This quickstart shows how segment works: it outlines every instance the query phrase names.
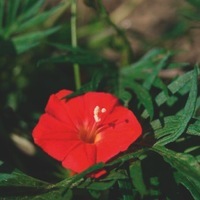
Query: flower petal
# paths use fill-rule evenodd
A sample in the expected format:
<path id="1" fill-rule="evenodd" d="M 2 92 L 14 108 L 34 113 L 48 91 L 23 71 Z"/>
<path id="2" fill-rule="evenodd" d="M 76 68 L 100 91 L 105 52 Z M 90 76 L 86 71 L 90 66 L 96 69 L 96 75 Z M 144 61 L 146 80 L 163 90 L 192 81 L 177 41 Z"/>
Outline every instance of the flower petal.
<path id="1" fill-rule="evenodd" d="M 73 91 L 67 90 L 61 90 L 61 91 L 55 94 L 51 95 L 49 99 L 45 109 L 46 113 L 47 113 L 53 116 L 60 121 L 68 123 L 70 123 L 70 120 L 67 113 L 66 112 L 65 108 L 66 100 L 62 98 L 71 93 Z"/>
<path id="2" fill-rule="evenodd" d="M 96 143 L 97 149 L 97 162 L 105 162 L 119 153 L 126 150 L 141 134 L 142 130 L 140 125 L 138 121 L 132 112 L 122 106 L 116 106 L 113 111 L 106 119 L 104 123 L 108 123 L 109 124 L 113 122 L 116 122 L 108 128 L 104 130 L 101 134 L 101 140 L 100 140 Z"/>
<path id="3" fill-rule="evenodd" d="M 53 157 L 58 160 L 63 160 L 66 156 L 71 150 L 72 149 L 80 143 L 80 141 L 77 136 L 77 134 L 71 127 L 64 123 L 59 121 L 48 114 L 43 114 L 40 119 L 39 122 L 35 128 L 34 127 L 33 134 L 34 142 L 38 145 L 46 152 Z"/>
<path id="4" fill-rule="evenodd" d="M 94 144 L 80 143 L 79 144 L 79 145 L 74 148 L 65 158 L 62 163 L 64 167 L 65 167 L 74 171 L 77 173 L 79 173 L 85 170 L 89 167 L 95 164 L 96 162 L 96 147 Z"/>
<path id="5" fill-rule="evenodd" d="M 94 123 L 95 122 L 94 115 L 94 109 L 98 106 L 100 110 L 104 109 L 105 112 L 101 112 L 99 114 L 99 118 L 101 119 L 100 123 L 102 123 L 106 116 L 112 111 L 113 107 L 119 104 L 118 99 L 112 95 L 108 93 L 100 92 L 87 92 L 83 97 L 85 102 L 86 108 L 84 109 L 86 109 L 88 113 L 87 117 L 88 116 L 90 123 Z"/>

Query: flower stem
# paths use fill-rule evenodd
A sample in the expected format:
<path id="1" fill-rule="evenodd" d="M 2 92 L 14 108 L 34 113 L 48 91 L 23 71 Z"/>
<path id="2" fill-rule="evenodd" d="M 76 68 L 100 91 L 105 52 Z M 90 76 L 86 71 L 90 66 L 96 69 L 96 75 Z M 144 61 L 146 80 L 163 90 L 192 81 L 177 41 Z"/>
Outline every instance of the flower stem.
<path id="1" fill-rule="evenodd" d="M 76 25 L 77 17 L 77 7 L 76 0 L 71 0 L 71 39 L 72 47 L 75 48 L 77 47 L 77 29 Z M 76 63 L 74 63 L 73 66 L 74 70 L 74 74 L 75 82 L 76 89 L 79 89 L 81 87 L 80 72 L 79 65 Z"/>

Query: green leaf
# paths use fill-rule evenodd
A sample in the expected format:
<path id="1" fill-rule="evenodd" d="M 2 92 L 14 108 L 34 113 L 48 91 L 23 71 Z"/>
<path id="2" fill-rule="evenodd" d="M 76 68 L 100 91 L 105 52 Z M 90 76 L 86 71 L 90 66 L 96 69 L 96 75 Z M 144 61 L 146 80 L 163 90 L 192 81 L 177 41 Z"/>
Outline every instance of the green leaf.
<path id="1" fill-rule="evenodd" d="M 72 188 L 80 184 L 81 181 L 83 181 L 83 178 L 87 175 L 92 173 L 96 173 L 95 172 L 100 170 L 102 169 L 104 169 L 102 168 L 106 166 L 102 163 L 97 163 L 81 173 L 74 176 L 70 178 L 64 180 L 52 186 L 54 188 L 59 187 L 63 187 L 67 188 L 71 187 Z"/>
<path id="2" fill-rule="evenodd" d="M 148 192 L 146 186 L 144 182 L 143 175 L 143 173 L 141 165 L 141 161 L 140 160 L 136 160 L 138 161 L 135 161 L 129 166 L 130 176 L 132 180 L 132 182 L 137 191 L 140 193 L 141 197 L 146 196 Z"/>
<path id="3" fill-rule="evenodd" d="M 105 167 L 109 167 L 119 164 L 123 163 L 129 160 L 132 160 L 138 158 L 142 155 L 146 153 L 148 149 L 144 148 L 142 149 L 132 153 L 127 154 L 118 158 L 113 161 L 106 164 Z"/>
<path id="4" fill-rule="evenodd" d="M 191 135 L 193 135 L 200 136 L 200 119 L 197 119 L 194 123 L 189 125 L 189 127 L 188 127 L 186 132 Z"/>
<path id="5" fill-rule="evenodd" d="M 144 79 L 149 76 L 150 73 L 149 72 L 150 69 L 154 69 L 156 62 L 159 61 L 160 58 L 158 57 L 165 51 L 162 49 L 153 49 L 146 54 L 137 62 L 132 64 L 132 65 L 125 67 L 121 68 L 120 73 L 121 75 L 125 77 L 128 76 L 134 78 L 132 79 L 137 79 L 139 78 Z"/>
<path id="6" fill-rule="evenodd" d="M 42 194 L 48 191 L 48 183 L 39 180 L 26 175 L 19 171 L 16 170 L 10 174 L 1 174 L 0 172 L 0 176 L 2 177 L 0 180 L 0 191 L 1 197 L 11 197 L 33 195 L 33 194 L 37 195 Z"/>
<path id="7" fill-rule="evenodd" d="M 30 1 L 27 1 L 23 2 L 22 13 L 21 11 L 20 15 L 17 20 L 22 23 L 24 21 L 25 21 L 30 18 L 34 15 L 36 15 L 44 3 L 45 2 L 44 0 L 36 1 L 35 2 L 28 0 Z"/>
<path id="8" fill-rule="evenodd" d="M 11 178 L 13 178 L 15 177 L 11 174 L 7 172 L 3 172 L 1 168 L 2 168 L 4 164 L 5 163 L 0 160 L 0 182 L 5 181 L 6 181 Z"/>
<path id="9" fill-rule="evenodd" d="M 184 87 L 186 84 L 194 78 L 194 73 L 195 72 L 191 71 L 179 77 L 171 83 L 168 86 L 169 91 L 173 94 L 174 94 Z M 164 94 L 166 93 L 162 92 L 160 93 L 156 96 L 155 100 L 158 106 L 162 105 L 164 103 L 168 100 L 169 97 Z"/>
<path id="10" fill-rule="evenodd" d="M 74 48 L 67 46 L 69 47 L 62 48 L 62 45 L 55 45 L 58 47 L 59 46 L 60 49 L 67 51 L 64 55 L 53 57 L 46 59 L 41 60 L 38 64 L 49 63 L 76 63 L 82 65 L 89 65 L 96 64 L 100 63 L 105 62 L 102 58 L 98 56 L 93 53 L 86 51 L 81 50 L 83 49 L 78 48 Z"/>
<path id="11" fill-rule="evenodd" d="M 129 181 L 131 180 L 118 180 L 118 185 L 120 190 L 121 196 L 122 194 L 122 199 L 125 200 L 133 200 L 134 198 L 134 193 L 131 182 Z"/>
<path id="12" fill-rule="evenodd" d="M 160 146 L 155 146 L 157 147 L 153 147 L 152 150 L 158 153 L 163 157 L 165 161 L 171 165 L 171 166 L 177 170 L 176 174 L 175 172 L 175 177 L 177 182 L 183 184 L 190 192 L 194 198 L 195 200 L 199 200 L 200 198 L 200 166 L 196 159 L 191 155 L 182 153 L 177 153 L 173 151 Z"/>
<path id="13" fill-rule="evenodd" d="M 134 81 L 128 81 L 127 83 L 126 81 L 126 85 L 127 89 L 128 87 L 132 89 L 134 91 L 137 96 L 140 102 L 141 103 L 143 104 L 149 114 L 149 115 L 152 120 L 154 113 L 153 103 L 151 97 L 149 93 L 146 89 L 136 82 Z"/>
<path id="14" fill-rule="evenodd" d="M 172 55 L 173 54 L 169 53 L 168 54 L 164 56 L 160 62 L 155 66 L 153 70 L 145 81 L 144 80 L 143 86 L 148 90 L 150 89 L 153 83 L 158 75 L 158 74 L 162 68 L 166 67 L 167 63 L 169 59 Z"/>
<path id="15" fill-rule="evenodd" d="M 159 139 L 167 135 L 170 135 L 174 133 L 179 128 L 180 124 L 180 117 L 175 115 L 171 116 L 164 117 L 163 119 L 158 119 L 151 122 L 151 125 L 154 131 L 155 137 L 157 139 Z"/>
<path id="16" fill-rule="evenodd" d="M 54 33 L 59 30 L 60 27 L 53 27 L 55 28 L 46 29 L 48 30 L 34 32 L 25 34 L 20 36 L 14 37 L 12 40 L 16 47 L 16 50 L 18 54 L 20 54 L 28 50 L 33 47 L 38 45 L 40 40 L 53 33 Z"/>
<path id="17" fill-rule="evenodd" d="M 125 107 L 128 107 L 130 100 L 131 102 L 132 97 L 131 93 L 127 91 L 123 90 L 123 92 L 122 90 L 118 96 L 123 102 Z"/>
<path id="18" fill-rule="evenodd" d="M 17 14 L 17 12 L 19 8 L 21 2 L 19 1 L 21 0 L 16 0 L 18 1 L 8 1 L 6 2 L 7 10 L 6 23 L 8 27 L 10 24 L 11 24 L 15 22 Z"/>
<path id="19" fill-rule="evenodd" d="M 15 22 L 18 23 L 16 27 L 16 31 L 19 32 L 21 32 L 33 27 L 40 24 L 44 22 L 59 9 L 61 5 L 59 5 L 52 9 L 51 10 L 40 13 L 28 20 L 23 23 L 19 22 Z M 11 32 L 15 32 L 14 30 Z"/>
<path id="20" fill-rule="evenodd" d="M 0 34 L 2 34 L 3 30 L 2 31 L 3 27 L 3 22 L 4 10 L 4 6 L 5 2 L 6 1 L 2 0 L 0 2 Z"/>
<path id="21" fill-rule="evenodd" d="M 169 143 L 174 142 L 186 129 L 188 124 L 194 113 L 196 107 L 197 91 L 197 78 L 198 74 L 197 69 L 196 67 L 195 70 L 193 72 L 193 78 L 191 82 L 191 88 L 188 99 L 184 108 L 183 112 L 180 117 L 180 120 L 178 124 L 178 128 L 175 131 L 175 132 L 159 140 L 155 145 L 159 144 L 160 145 L 165 145 Z"/>
<path id="22" fill-rule="evenodd" d="M 189 85 L 190 81 L 194 78 L 194 71 L 190 71 L 179 77 L 167 86 L 168 90 L 173 94 L 179 93 L 184 94 L 190 91 L 191 87 Z M 160 106 L 167 102 L 171 97 L 172 96 L 169 96 L 165 89 L 164 91 L 160 92 L 155 98 L 155 101 L 158 106 Z M 150 115 L 149 114 L 146 109 L 142 114 L 142 117 L 146 118 Z M 199 75 L 199 70 L 197 70 L 198 72 Z M 182 91 L 183 89 L 183 93 Z"/>
<path id="23" fill-rule="evenodd" d="M 101 191 L 107 190 L 113 186 L 115 184 L 116 180 L 109 180 L 111 181 L 107 181 L 101 182 L 103 181 L 92 182 L 91 184 L 87 185 L 87 186 L 86 188 L 90 190 L 94 190 Z M 85 185 L 84 187 L 78 186 L 78 188 L 85 188 Z"/>

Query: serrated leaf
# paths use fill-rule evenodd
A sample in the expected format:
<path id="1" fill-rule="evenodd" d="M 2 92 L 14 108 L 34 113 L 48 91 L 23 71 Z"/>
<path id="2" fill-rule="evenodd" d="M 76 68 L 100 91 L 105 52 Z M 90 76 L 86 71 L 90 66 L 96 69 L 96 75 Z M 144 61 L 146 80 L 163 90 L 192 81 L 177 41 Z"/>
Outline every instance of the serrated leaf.
<path id="1" fill-rule="evenodd" d="M 165 117 L 162 119 L 158 119 L 151 122 L 151 125 L 153 129 L 155 136 L 156 140 L 157 139 L 161 138 L 167 135 L 173 134 L 178 129 L 180 125 L 180 117 L 179 117 L 175 115 L 173 116 L 169 116 Z"/>
<path id="2" fill-rule="evenodd" d="M 193 79 L 193 71 L 191 71 L 179 77 L 171 83 L 168 86 L 169 91 L 173 94 L 174 94 L 184 87 L 187 83 Z M 159 106 L 166 102 L 169 97 L 164 94 L 166 93 L 162 92 L 160 93 L 156 96 L 155 100 L 158 106 Z"/>
<path id="3" fill-rule="evenodd" d="M 178 182 L 183 184 L 190 192 L 194 198 L 196 200 L 200 199 L 200 181 L 199 183 L 200 177 L 200 166 L 196 159 L 191 155 L 182 153 L 177 153 L 173 151 L 160 146 L 155 146 L 157 147 L 153 147 L 152 150 L 160 154 L 164 159 L 164 160 L 177 170 L 175 177 L 177 181 Z"/>
<path id="4" fill-rule="evenodd" d="M 193 72 L 193 78 L 191 82 L 191 88 L 188 99 L 185 106 L 182 114 L 181 114 L 177 129 L 176 128 L 175 132 L 159 140 L 155 145 L 165 145 L 169 143 L 174 142 L 186 129 L 188 124 L 194 113 L 196 107 L 197 91 L 197 74 L 198 76 L 197 68 L 195 68 L 195 69 Z"/>
<path id="5" fill-rule="evenodd" d="M 192 71 L 190 71 L 179 77 L 167 86 L 168 90 L 173 94 L 179 93 L 180 92 L 182 94 L 186 94 L 190 89 L 189 84 L 191 80 L 192 80 L 194 76 L 194 72 Z M 167 94 L 165 90 L 161 92 L 155 97 L 155 101 L 158 106 L 160 106 L 167 102 L 173 96 L 169 96 L 168 93 Z M 149 114 L 146 110 L 142 113 L 142 117 L 147 118 L 148 118 Z M 197 70 L 198 72 L 199 75 L 199 70 Z"/>
<path id="6" fill-rule="evenodd" d="M 199 200 L 200 196 L 199 188 L 200 188 L 199 186 L 196 187 L 191 180 L 187 178 L 188 177 L 180 173 L 175 173 L 175 178 L 178 183 L 180 183 L 186 187 L 184 188 L 187 188 L 191 193 L 194 198 L 194 200 Z"/>
<path id="7" fill-rule="evenodd" d="M 191 135 L 193 135 L 200 136 L 200 119 L 197 119 L 194 123 L 189 125 L 189 127 L 188 127 L 186 132 Z"/>

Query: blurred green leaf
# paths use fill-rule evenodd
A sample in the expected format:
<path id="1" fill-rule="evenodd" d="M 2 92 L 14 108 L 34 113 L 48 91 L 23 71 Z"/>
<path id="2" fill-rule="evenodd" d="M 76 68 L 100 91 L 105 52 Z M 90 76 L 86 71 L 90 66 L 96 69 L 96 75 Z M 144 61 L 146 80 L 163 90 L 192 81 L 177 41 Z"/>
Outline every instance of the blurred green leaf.
<path id="1" fill-rule="evenodd" d="M 167 63 L 168 63 L 169 59 L 172 55 L 173 54 L 169 53 L 168 54 L 164 56 L 160 62 L 153 68 L 153 70 L 144 82 L 143 85 L 148 91 L 151 87 L 161 69 L 164 69 L 162 68 L 166 67 Z"/>
<path id="2" fill-rule="evenodd" d="M 12 1 L 14 2 L 8 1 L 6 1 L 7 12 L 6 25 L 8 26 L 12 23 L 13 23 L 14 20 L 16 20 L 17 12 L 17 11 L 19 8 L 19 6 L 21 2 L 19 0 L 17 1 Z"/>
<path id="3" fill-rule="evenodd" d="M 129 66 L 128 66 L 121 68 L 120 73 L 122 77 L 127 77 L 125 76 L 132 77 L 133 79 L 137 79 L 139 78 L 144 79 L 148 76 L 145 76 L 145 74 L 150 74 L 148 70 L 150 69 L 154 69 L 156 62 L 159 61 L 160 57 L 161 54 L 165 52 L 163 49 L 153 49 L 144 55 L 138 62 L 134 63 Z"/>
<path id="4" fill-rule="evenodd" d="M 33 32 L 18 36 L 14 37 L 12 40 L 16 48 L 17 53 L 19 54 L 23 53 L 33 47 L 37 46 L 39 43 L 41 39 L 43 39 L 49 35 L 56 32 L 61 27 L 55 27 L 46 30 Z"/>
<path id="5" fill-rule="evenodd" d="M 63 63 L 67 62 L 72 63 L 76 63 L 82 65 L 86 65 L 97 64 L 105 62 L 105 60 L 101 57 L 96 54 L 93 53 L 80 48 L 73 48 L 72 46 L 66 45 L 56 44 L 50 43 L 51 46 L 53 46 L 62 51 L 62 55 L 60 56 L 53 57 L 46 59 L 41 60 L 38 64 L 40 65 L 44 63 Z"/>
<path id="6" fill-rule="evenodd" d="M 171 166 L 177 170 L 176 174 L 175 172 L 175 177 L 177 182 L 183 184 L 190 192 L 194 198 L 195 200 L 199 200 L 200 198 L 200 181 L 199 183 L 200 177 L 200 166 L 196 159 L 191 155 L 182 153 L 177 153 L 173 151 L 160 146 L 155 146 L 157 147 L 153 147 L 152 150 L 158 153 L 163 157 L 165 161 L 171 165 Z"/>
<path id="7" fill-rule="evenodd" d="M 0 2 L 0 36 L 3 32 L 3 29 L 2 31 L 3 26 L 3 22 L 4 10 L 4 1 L 2 0 Z"/>
<path id="8" fill-rule="evenodd" d="M 186 0 L 186 1 L 194 6 L 199 7 L 200 7 L 200 1 L 198 0 Z"/>

